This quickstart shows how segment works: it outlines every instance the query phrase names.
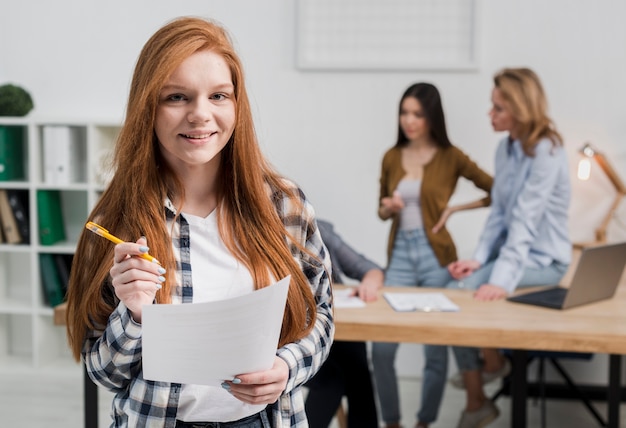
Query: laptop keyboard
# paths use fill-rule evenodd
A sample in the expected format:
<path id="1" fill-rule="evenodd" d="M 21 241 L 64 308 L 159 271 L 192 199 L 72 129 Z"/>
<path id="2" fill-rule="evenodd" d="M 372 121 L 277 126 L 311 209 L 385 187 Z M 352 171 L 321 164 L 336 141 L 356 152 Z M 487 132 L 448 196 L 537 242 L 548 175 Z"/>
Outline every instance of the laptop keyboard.
<path id="1" fill-rule="evenodd" d="M 567 293 L 567 289 L 559 287 L 560 288 L 555 288 L 543 291 L 544 292 L 539 292 L 537 297 L 541 300 L 550 303 L 557 304 L 561 304 L 564 300 Z"/>
<path id="2" fill-rule="evenodd" d="M 515 296 L 509 297 L 507 300 L 518 302 L 550 307 L 560 309 L 562 306 L 568 291 L 565 287 L 555 287 L 548 289 Z"/>

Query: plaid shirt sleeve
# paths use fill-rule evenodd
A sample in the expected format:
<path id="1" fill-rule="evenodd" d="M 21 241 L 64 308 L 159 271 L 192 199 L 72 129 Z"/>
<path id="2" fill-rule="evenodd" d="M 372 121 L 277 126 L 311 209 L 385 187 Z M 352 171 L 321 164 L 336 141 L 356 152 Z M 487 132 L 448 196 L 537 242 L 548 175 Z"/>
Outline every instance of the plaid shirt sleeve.
<path id="1" fill-rule="evenodd" d="M 90 337 L 84 342 L 83 354 L 88 371 L 93 380 L 112 391 L 125 389 L 133 378 L 137 376 L 141 370 L 141 325 L 132 320 L 130 313 L 121 301 L 109 317 L 107 327 L 102 331 L 97 330 L 90 332 Z"/>
<path id="2" fill-rule="evenodd" d="M 297 210 L 293 200 L 286 195 L 279 195 L 274 197 L 279 213 L 291 238 L 302 245 L 316 257 L 305 254 L 292 245 L 291 249 L 292 253 L 308 280 L 316 300 L 317 314 L 312 331 L 305 337 L 294 343 L 289 343 L 278 350 L 277 355 L 286 361 L 290 369 L 289 377 L 284 394 L 274 406 L 274 427 L 307 427 L 303 398 L 300 387 L 318 371 L 329 354 L 334 334 L 334 327 L 332 313 L 332 294 L 329 274 L 331 270 L 330 258 L 316 224 L 314 211 L 301 190 L 294 186 L 295 194 L 300 198 L 301 210 Z"/>
<path id="3" fill-rule="evenodd" d="M 91 331 L 84 344 L 83 355 L 88 374 L 93 381 L 115 393 L 112 409 L 112 427 L 127 427 L 174 428 L 176 423 L 177 397 L 181 385 L 143 380 L 141 358 L 141 325 L 134 321 L 125 305 L 120 302 L 109 318 L 105 329 Z"/>

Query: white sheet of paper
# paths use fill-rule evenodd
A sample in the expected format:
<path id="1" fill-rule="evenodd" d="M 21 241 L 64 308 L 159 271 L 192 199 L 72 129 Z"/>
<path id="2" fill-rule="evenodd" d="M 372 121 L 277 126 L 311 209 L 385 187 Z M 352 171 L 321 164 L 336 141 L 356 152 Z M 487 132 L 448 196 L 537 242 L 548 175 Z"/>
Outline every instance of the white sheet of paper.
<path id="1" fill-rule="evenodd" d="M 351 296 L 351 293 L 355 290 L 352 288 L 344 288 L 346 289 L 333 290 L 333 303 L 336 308 L 362 308 L 366 306 L 365 302 L 357 296 Z"/>
<path id="2" fill-rule="evenodd" d="M 433 293 L 384 293 L 384 297 L 393 309 L 400 312 L 409 311 L 434 312 L 452 312 L 459 311 L 460 308 L 442 293 L 435 292 Z"/>
<path id="3" fill-rule="evenodd" d="M 290 278 L 288 275 L 277 283 L 245 295 L 221 301 L 183 304 L 146 305 L 142 309 L 142 353 L 143 375 L 145 379 L 158 381 L 219 386 L 225 380 L 232 380 L 236 375 L 270 369 L 273 365 L 280 334 Z"/>

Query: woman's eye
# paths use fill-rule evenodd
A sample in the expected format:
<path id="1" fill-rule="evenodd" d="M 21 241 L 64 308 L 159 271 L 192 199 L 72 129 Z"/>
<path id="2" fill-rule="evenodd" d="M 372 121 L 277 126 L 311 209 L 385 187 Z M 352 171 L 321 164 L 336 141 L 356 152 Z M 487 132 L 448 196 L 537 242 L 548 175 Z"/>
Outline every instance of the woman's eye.
<path id="1" fill-rule="evenodd" d="M 185 100 L 185 99 L 184 95 L 180 94 L 173 94 L 166 97 L 167 102 L 168 101 L 172 101 L 174 102 L 181 101 Z"/>
<path id="2" fill-rule="evenodd" d="M 210 99 L 214 100 L 219 101 L 223 100 L 227 98 L 226 94 L 220 93 L 216 93 L 211 96 Z"/>

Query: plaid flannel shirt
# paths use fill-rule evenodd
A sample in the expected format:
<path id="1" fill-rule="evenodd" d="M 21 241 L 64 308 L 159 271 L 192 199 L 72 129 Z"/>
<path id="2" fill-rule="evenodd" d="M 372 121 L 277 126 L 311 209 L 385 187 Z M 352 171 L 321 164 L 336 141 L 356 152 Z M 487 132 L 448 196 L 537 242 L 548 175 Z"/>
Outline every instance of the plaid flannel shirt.
<path id="1" fill-rule="evenodd" d="M 276 353 L 289 365 L 289 376 L 285 390 L 276 402 L 269 405 L 271 425 L 276 428 L 297 427 L 308 428 L 301 386 L 317 372 L 328 355 L 334 333 L 330 279 L 330 259 L 317 228 L 313 208 L 308 202 L 301 190 L 288 181 L 302 203 L 303 209 L 297 210 L 293 200 L 281 192 L 268 191 L 284 224 L 291 237 L 320 259 L 323 265 L 297 249 L 294 245 L 290 245 L 293 256 L 308 279 L 317 304 L 317 316 L 313 330 L 308 336 L 279 348 Z M 90 377 L 93 381 L 115 393 L 112 405 L 112 427 L 175 427 L 178 402 L 181 384 L 151 381 L 143 379 L 141 357 L 142 348 L 141 325 L 136 323 L 123 303 L 119 302 L 103 329 L 90 331 L 84 343 L 82 354 Z M 173 288 L 173 303 L 186 303 L 191 301 L 191 266 L 189 262 L 189 227 L 184 217 L 179 216 L 171 235 L 177 260 L 177 286 Z M 170 225 L 176 213 L 172 204 L 168 199 L 165 204 L 166 216 Z"/>

